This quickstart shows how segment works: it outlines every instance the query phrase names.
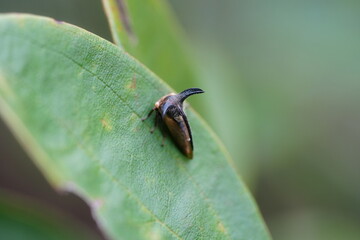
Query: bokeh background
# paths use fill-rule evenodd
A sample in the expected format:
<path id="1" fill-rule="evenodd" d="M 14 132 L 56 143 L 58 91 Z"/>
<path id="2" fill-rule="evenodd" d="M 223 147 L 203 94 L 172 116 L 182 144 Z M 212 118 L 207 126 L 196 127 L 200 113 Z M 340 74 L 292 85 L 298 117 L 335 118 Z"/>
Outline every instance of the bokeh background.
<path id="1" fill-rule="evenodd" d="M 190 52 L 198 71 L 198 86 L 207 91 L 203 96 L 203 104 L 194 104 L 195 108 L 207 120 L 223 141 L 237 164 L 237 170 L 251 190 L 274 239 L 286 240 L 290 239 L 360 239 L 360 54 L 360 0 L 305 0 L 301 1 L 277 0 L 169 0 L 171 7 L 183 29 Z M 104 238 L 91 218 L 90 210 L 82 200 L 70 194 L 58 193 L 53 190 L 21 148 L 2 121 L 0 127 L 0 190 L 8 192 L 42 204 L 91 229 L 93 236 Z M 112 40 L 100 0 L 0 0 L 0 12 L 25 12 L 48 16 L 77 25 L 105 38 Z"/>

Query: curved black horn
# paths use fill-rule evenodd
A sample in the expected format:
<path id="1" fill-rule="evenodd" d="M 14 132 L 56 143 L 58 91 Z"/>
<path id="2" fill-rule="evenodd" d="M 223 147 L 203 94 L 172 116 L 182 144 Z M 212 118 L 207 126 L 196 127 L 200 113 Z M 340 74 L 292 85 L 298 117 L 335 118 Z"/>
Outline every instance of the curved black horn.
<path id="1" fill-rule="evenodd" d="M 201 89 L 199 88 L 191 88 L 187 89 L 178 94 L 179 98 L 180 98 L 180 102 L 182 102 L 188 97 L 194 94 L 198 94 L 203 93 L 205 92 Z"/>

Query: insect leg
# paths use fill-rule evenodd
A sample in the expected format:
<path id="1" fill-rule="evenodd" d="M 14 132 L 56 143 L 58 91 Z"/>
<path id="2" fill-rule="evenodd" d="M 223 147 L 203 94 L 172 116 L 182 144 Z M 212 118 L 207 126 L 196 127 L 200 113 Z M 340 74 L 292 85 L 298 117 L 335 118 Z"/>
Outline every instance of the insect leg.
<path id="1" fill-rule="evenodd" d="M 158 124 L 159 118 L 160 117 L 158 112 L 156 112 L 155 121 L 154 126 L 150 131 L 150 133 L 153 133 L 156 128 Z"/>
<path id="2" fill-rule="evenodd" d="M 162 138 L 163 136 L 161 146 L 163 147 L 165 142 L 166 136 L 164 129 L 162 132 L 161 130 L 162 134 Z"/>
<path id="3" fill-rule="evenodd" d="M 153 112 L 156 108 L 155 107 L 151 110 L 150 111 L 147 116 L 141 119 L 143 121 L 150 117 L 151 116 Z"/>

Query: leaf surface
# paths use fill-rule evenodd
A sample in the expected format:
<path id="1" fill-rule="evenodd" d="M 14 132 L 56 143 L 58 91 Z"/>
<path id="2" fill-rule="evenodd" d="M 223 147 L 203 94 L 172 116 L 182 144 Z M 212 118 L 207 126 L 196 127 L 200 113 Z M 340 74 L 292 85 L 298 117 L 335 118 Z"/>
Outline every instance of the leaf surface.
<path id="1" fill-rule="evenodd" d="M 141 121 L 159 98 L 172 91 L 161 80 L 136 60 L 114 45 L 90 33 L 71 25 L 46 18 L 27 15 L 14 14 L 0 16 L 0 109 L 1 115 L 50 181 L 56 187 L 77 193 L 89 203 L 100 226 L 110 237 L 124 239 L 270 239 L 269 235 L 255 204 L 231 165 L 232 163 L 220 142 L 214 134 L 194 111 L 187 109 L 189 121 L 192 128 L 195 149 L 193 160 L 189 161 L 178 150 L 171 141 L 167 140 L 165 147 L 161 147 L 161 134 L 158 130 L 153 134 L 148 133 L 154 121 Z"/>
<path id="2" fill-rule="evenodd" d="M 196 83 L 195 69 L 191 63 L 188 50 L 183 37 L 182 32 L 169 7 L 166 0 L 133 0 L 129 1 L 125 0 L 103 0 L 103 4 L 108 20 L 115 44 L 123 48 L 133 56 L 142 62 L 150 69 L 172 86 L 179 92 L 186 88 L 195 87 Z"/>

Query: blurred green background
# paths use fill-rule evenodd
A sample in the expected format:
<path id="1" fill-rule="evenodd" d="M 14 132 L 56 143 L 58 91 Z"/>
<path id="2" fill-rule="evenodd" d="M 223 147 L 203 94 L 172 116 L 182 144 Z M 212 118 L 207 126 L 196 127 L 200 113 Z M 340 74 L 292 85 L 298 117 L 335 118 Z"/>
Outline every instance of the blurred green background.
<path id="1" fill-rule="evenodd" d="M 236 163 L 239 172 L 253 193 L 274 239 L 360 239 L 360 96 L 360 1 L 350 0 L 336 0 L 330 1 L 314 0 L 294 1 L 276 0 L 272 1 L 258 0 L 170 0 L 170 5 L 183 28 L 198 72 L 199 81 L 198 86 L 183 86 L 183 88 L 200 87 L 207 92 L 202 96 L 204 107 L 195 109 L 207 120 L 223 141 Z M 89 208 L 78 198 L 72 195 L 58 195 L 47 183 L 1 121 L 0 130 L 0 188 L 26 196 L 46 204 L 83 223 L 99 238 L 103 238 L 91 217 Z M 48 16 L 77 25 L 110 40 L 110 34 L 100 0 L 65 0 L 61 1 L 45 0 L 0 0 L 0 12 L 25 12 Z"/>

